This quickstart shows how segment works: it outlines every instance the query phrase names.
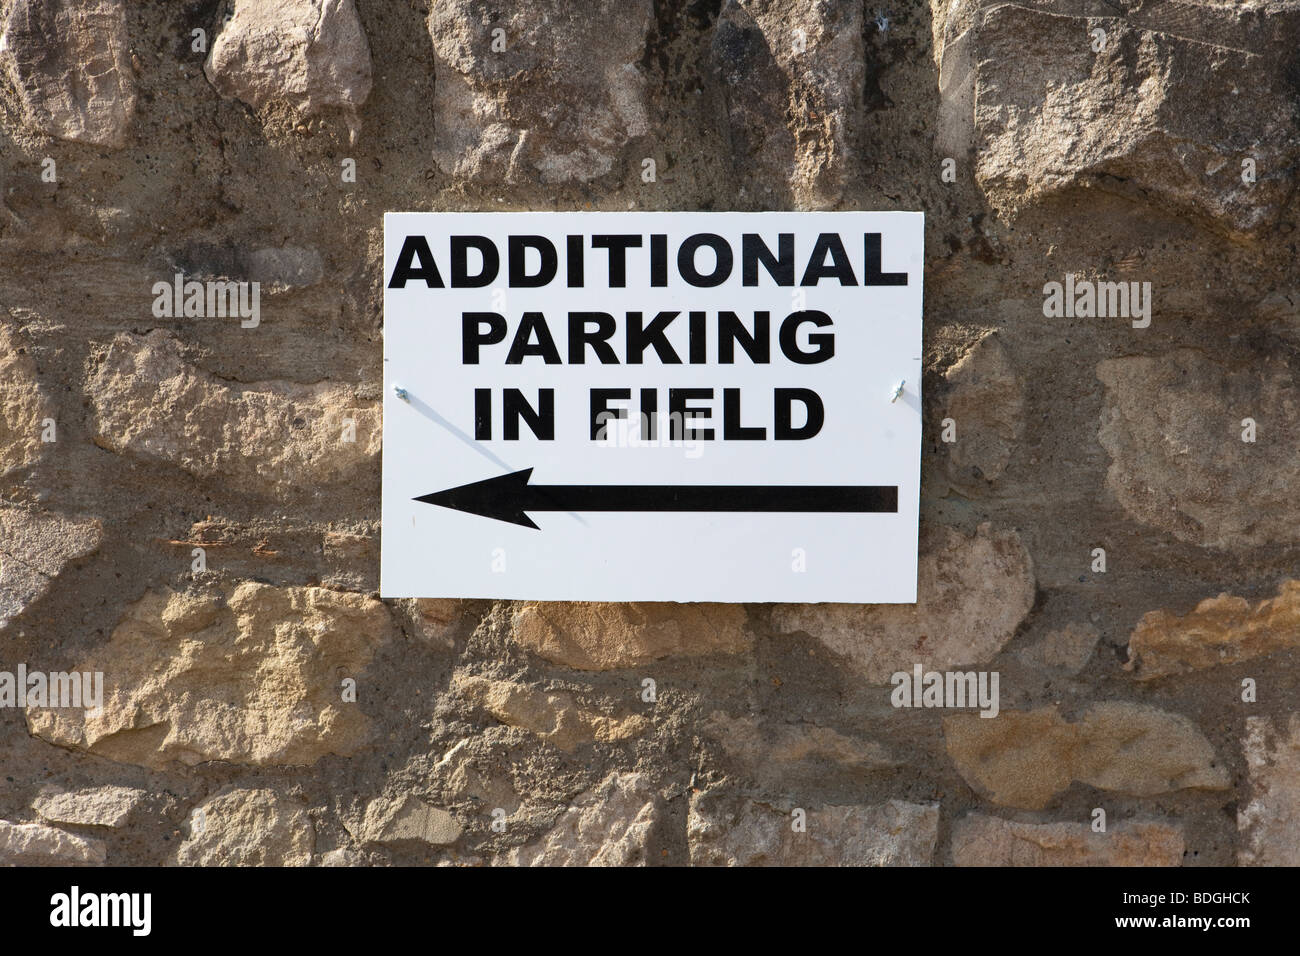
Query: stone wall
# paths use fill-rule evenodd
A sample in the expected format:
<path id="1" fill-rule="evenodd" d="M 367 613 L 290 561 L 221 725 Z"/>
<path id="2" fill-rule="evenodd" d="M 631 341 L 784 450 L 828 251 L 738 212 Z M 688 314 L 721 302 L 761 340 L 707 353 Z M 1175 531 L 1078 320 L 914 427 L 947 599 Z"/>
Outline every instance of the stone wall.
<path id="1" fill-rule="evenodd" d="M 1300 0 L 929 0 L 567 0 L 0 0 L 0 670 L 103 672 L 99 711 L 0 702 L 0 864 L 595 864 L 1174 865 L 1300 863 L 1300 456 L 1300 285 L 1296 225 L 1300 217 Z M 394 210 L 922 209 L 927 215 L 925 406 L 919 603 L 913 606 L 590 604 L 378 600 L 382 213 Z M 915 667 L 999 673 L 1000 712 L 893 707 L 891 675 Z M 166 315 L 151 289 L 175 276 L 261 283 L 260 322 Z M 1045 309 L 1046 284 L 1149 282 L 1151 321 Z"/>

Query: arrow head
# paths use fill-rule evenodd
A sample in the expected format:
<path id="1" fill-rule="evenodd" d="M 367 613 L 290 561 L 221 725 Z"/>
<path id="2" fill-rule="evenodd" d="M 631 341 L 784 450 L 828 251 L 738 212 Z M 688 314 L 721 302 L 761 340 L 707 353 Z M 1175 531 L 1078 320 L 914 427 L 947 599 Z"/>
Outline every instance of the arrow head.
<path id="1" fill-rule="evenodd" d="M 413 500 L 540 530 L 524 511 L 524 506 L 528 496 L 528 484 L 533 468 L 517 471 L 418 497 Z"/>

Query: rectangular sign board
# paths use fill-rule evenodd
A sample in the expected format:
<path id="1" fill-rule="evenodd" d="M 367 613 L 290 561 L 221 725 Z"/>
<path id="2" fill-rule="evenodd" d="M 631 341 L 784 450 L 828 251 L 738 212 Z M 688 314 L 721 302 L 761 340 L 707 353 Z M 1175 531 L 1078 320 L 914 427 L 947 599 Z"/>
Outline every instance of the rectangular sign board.
<path id="1" fill-rule="evenodd" d="M 381 592 L 385 597 L 482 598 L 549 600 L 911 603 L 915 601 L 921 428 L 923 217 L 920 213 L 826 212 L 520 213 L 388 213 L 384 223 L 384 411 Z"/>

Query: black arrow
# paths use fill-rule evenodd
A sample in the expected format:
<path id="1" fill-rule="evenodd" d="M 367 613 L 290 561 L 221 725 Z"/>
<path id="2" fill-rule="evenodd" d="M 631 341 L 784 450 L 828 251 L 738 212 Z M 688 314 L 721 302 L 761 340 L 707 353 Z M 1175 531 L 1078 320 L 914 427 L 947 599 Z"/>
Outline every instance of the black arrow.
<path id="1" fill-rule="evenodd" d="M 526 511 L 680 512 L 897 513 L 898 486 L 779 486 L 717 485 L 689 486 L 657 485 L 530 485 L 531 467 L 519 471 L 420 496 L 413 500 L 537 529 Z"/>

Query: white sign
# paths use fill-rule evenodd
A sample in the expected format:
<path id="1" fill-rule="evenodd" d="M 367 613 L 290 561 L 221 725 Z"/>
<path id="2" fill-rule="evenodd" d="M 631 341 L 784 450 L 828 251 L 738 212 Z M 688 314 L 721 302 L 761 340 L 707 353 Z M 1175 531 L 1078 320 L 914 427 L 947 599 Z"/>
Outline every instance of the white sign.
<path id="1" fill-rule="evenodd" d="M 923 217 L 921 213 L 528 213 L 388 213 L 385 222 L 385 366 L 381 592 L 384 596 L 624 601 L 915 602 L 921 424 Z"/>

